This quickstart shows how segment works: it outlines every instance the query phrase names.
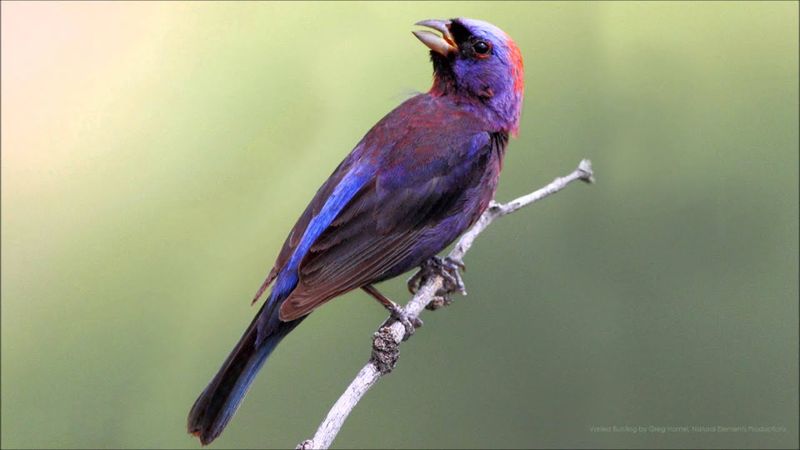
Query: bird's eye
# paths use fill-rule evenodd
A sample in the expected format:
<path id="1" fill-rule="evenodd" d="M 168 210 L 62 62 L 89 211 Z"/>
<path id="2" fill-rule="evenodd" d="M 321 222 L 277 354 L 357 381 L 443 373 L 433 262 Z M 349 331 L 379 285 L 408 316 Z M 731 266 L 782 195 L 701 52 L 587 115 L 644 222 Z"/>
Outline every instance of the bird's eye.
<path id="1" fill-rule="evenodd" d="M 491 49 L 490 45 L 487 42 L 483 41 L 478 41 L 473 44 L 473 49 L 476 53 L 480 55 L 484 55 L 488 54 Z"/>

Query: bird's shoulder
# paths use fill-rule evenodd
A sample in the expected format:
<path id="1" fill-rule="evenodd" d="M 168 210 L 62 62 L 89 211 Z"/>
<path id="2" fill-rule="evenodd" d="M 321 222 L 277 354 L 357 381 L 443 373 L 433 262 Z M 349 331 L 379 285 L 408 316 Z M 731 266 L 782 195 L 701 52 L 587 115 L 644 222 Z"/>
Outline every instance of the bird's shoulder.
<path id="1" fill-rule="evenodd" d="M 414 95 L 399 105 L 378 122 L 365 137 L 370 138 L 372 143 L 378 138 L 388 136 L 396 137 L 409 134 L 440 133 L 452 133 L 458 135 L 487 131 L 492 126 L 479 113 L 460 102 L 457 98 L 450 96 L 436 96 L 429 93 Z"/>
<path id="2" fill-rule="evenodd" d="M 404 167 L 411 169 L 455 164 L 471 157 L 475 149 L 482 147 L 487 143 L 492 133 L 490 126 L 480 115 L 449 97 L 420 94 L 405 101 L 372 127 L 348 158 L 355 157 L 365 162 L 374 161 L 377 169 L 376 176 Z"/>

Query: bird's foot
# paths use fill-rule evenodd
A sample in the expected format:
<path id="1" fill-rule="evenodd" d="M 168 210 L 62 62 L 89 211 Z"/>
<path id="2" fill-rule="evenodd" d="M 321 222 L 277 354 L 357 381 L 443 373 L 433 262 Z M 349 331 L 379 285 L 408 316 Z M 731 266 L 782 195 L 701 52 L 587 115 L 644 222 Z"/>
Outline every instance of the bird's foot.
<path id="1" fill-rule="evenodd" d="M 425 307 L 427 310 L 434 311 L 444 307 L 448 306 L 453 303 L 452 295 L 446 294 L 444 295 L 437 295 L 433 297 L 433 298 Z"/>
<path id="2" fill-rule="evenodd" d="M 411 337 L 414 333 L 416 328 L 422 327 L 423 323 L 421 319 L 417 317 L 413 317 L 405 312 L 403 309 L 396 304 L 393 303 L 385 308 L 390 312 L 390 317 L 378 328 L 382 328 L 390 326 L 395 322 L 399 322 L 405 327 L 405 333 L 403 339 L 404 341 Z"/>
<path id="3" fill-rule="evenodd" d="M 407 340 L 410 336 L 414 334 L 415 329 L 421 327 L 423 324 L 422 320 L 417 317 L 413 317 L 405 312 L 405 310 L 399 306 L 393 301 L 382 294 L 372 285 L 366 285 L 361 288 L 378 301 L 386 309 L 390 312 L 390 317 L 379 327 L 382 328 L 389 326 L 395 322 L 399 322 L 405 327 L 405 332 L 403 340 Z"/>
<path id="4" fill-rule="evenodd" d="M 420 270 L 410 278 L 407 282 L 408 289 L 412 294 L 416 294 L 423 284 L 432 276 L 441 276 L 443 279 L 443 287 L 436 294 L 440 297 L 446 298 L 441 306 L 445 306 L 452 302 L 449 298 L 450 294 L 458 292 L 463 295 L 467 295 L 465 287 L 460 271 L 466 269 L 465 265 L 461 261 L 449 257 L 443 258 L 435 256 L 425 261 L 420 267 Z"/>

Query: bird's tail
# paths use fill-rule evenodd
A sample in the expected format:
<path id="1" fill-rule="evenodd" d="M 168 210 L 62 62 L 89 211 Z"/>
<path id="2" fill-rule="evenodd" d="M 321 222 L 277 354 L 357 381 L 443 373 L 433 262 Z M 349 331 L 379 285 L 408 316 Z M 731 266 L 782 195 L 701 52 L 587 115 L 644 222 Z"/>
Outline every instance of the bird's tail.
<path id="1" fill-rule="evenodd" d="M 267 358 L 281 340 L 301 322 L 304 317 L 288 322 L 282 322 L 275 317 L 265 323 L 258 322 L 262 314 L 273 315 L 268 312 L 270 302 L 266 302 L 253 320 L 218 372 L 195 402 L 188 415 L 188 431 L 199 438 L 202 445 L 207 445 L 219 436 L 236 411 L 257 373 Z M 260 326 L 262 336 L 258 336 Z"/>

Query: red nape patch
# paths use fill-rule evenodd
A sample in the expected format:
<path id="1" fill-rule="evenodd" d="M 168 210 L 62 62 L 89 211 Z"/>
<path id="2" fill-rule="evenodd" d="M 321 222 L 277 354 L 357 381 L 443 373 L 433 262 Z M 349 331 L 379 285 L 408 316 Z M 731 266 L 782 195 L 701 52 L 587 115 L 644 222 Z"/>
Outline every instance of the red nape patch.
<path id="1" fill-rule="evenodd" d="M 512 39 L 508 36 L 507 41 L 507 45 L 509 49 L 509 53 L 510 61 L 513 67 L 514 87 L 515 92 L 522 93 L 524 89 L 524 70 L 522 54 L 518 47 Z"/>

